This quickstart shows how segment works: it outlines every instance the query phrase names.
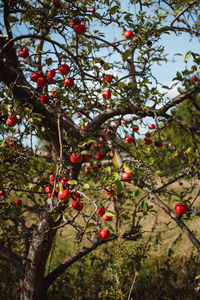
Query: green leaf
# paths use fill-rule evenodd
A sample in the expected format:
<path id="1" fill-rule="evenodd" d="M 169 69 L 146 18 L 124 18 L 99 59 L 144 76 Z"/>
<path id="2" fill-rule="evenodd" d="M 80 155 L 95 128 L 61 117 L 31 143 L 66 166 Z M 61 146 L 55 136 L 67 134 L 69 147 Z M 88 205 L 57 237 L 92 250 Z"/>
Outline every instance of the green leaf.
<path id="1" fill-rule="evenodd" d="M 87 224 L 87 226 L 86 230 L 88 231 L 94 228 L 96 228 L 96 224 L 92 223 L 88 223 L 90 224 Z"/>
<path id="2" fill-rule="evenodd" d="M 117 195 L 120 194 L 123 188 L 121 182 L 119 181 L 118 180 L 115 184 L 114 188 L 115 192 Z"/>
<path id="3" fill-rule="evenodd" d="M 184 59 L 185 63 L 187 63 L 191 55 L 191 51 L 187 52 L 185 56 L 185 61 Z"/>
<path id="4" fill-rule="evenodd" d="M 81 151 L 81 154 L 84 155 L 89 155 L 90 153 L 90 151 L 86 150 Z"/>
<path id="5" fill-rule="evenodd" d="M 180 72 L 176 72 L 178 73 L 176 74 L 178 79 L 181 81 L 183 79 L 181 73 Z"/>
<path id="6" fill-rule="evenodd" d="M 63 186 L 60 182 L 56 184 L 56 188 L 58 191 L 59 193 L 63 188 Z"/>
<path id="7" fill-rule="evenodd" d="M 90 189 L 90 185 L 87 183 L 86 183 L 83 185 L 83 189 Z"/>
<path id="8" fill-rule="evenodd" d="M 131 52 L 128 48 L 123 54 L 123 57 L 122 58 L 124 62 L 127 61 L 128 57 L 130 56 Z"/>
<path id="9" fill-rule="evenodd" d="M 125 172 L 131 173 L 132 171 L 133 173 L 133 168 L 128 165 L 129 164 L 124 163 L 123 167 Z"/>
<path id="10" fill-rule="evenodd" d="M 111 217 L 115 216 L 115 213 L 110 211 L 106 211 L 105 214 L 106 216 L 110 216 Z"/>
<path id="11" fill-rule="evenodd" d="M 68 184 L 72 185 L 76 185 L 77 183 L 77 181 L 75 180 L 70 180 L 69 179 Z"/>
<path id="12" fill-rule="evenodd" d="M 8 15 L 7 21 L 10 23 L 15 23 L 19 21 L 20 20 L 16 17 L 11 15 L 9 17 Z"/>
<path id="13" fill-rule="evenodd" d="M 60 219 L 61 215 L 59 213 L 55 213 L 53 216 L 54 223 L 55 222 L 56 222 Z"/>
<path id="14" fill-rule="evenodd" d="M 114 14 L 115 13 L 119 10 L 119 6 L 117 5 L 113 6 L 110 10 L 110 14 Z"/>
<path id="15" fill-rule="evenodd" d="M 116 168 L 120 168 L 119 167 L 116 155 L 114 155 L 113 160 L 113 164 Z"/>
<path id="16" fill-rule="evenodd" d="M 48 66 L 52 65 L 53 60 L 51 59 L 53 58 L 48 58 L 46 59 L 46 63 Z"/>
<path id="17" fill-rule="evenodd" d="M 138 196 L 140 192 L 138 188 L 137 190 L 135 190 L 132 194 L 133 197 L 137 197 Z"/>

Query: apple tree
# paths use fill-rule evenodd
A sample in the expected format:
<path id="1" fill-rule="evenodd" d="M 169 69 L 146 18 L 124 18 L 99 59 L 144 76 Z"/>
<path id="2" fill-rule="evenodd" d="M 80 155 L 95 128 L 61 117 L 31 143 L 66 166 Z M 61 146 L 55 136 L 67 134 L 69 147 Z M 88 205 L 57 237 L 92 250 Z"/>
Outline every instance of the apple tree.
<path id="1" fill-rule="evenodd" d="M 187 236 L 199 252 L 200 242 L 198 238 L 187 225 L 185 220 L 199 217 L 199 213 L 195 205 L 199 197 L 197 181 L 200 169 L 199 140 L 200 123 L 198 114 L 192 112 L 200 110 L 199 99 L 199 73 L 200 55 L 191 51 L 183 56 L 183 69 L 177 71 L 171 87 L 165 85 L 154 75 L 153 66 L 163 62 L 169 63 L 162 41 L 164 35 L 176 35 L 179 40 L 183 33 L 189 35 L 198 42 L 200 35 L 198 15 L 199 1 L 133 1 L 101 0 L 97 1 L 83 0 L 3 0 L 1 4 L 0 51 L 1 140 L 0 155 L 1 159 L 0 172 L 0 205 L 1 235 L 0 258 L 19 277 L 19 287 L 20 299 L 45 299 L 49 286 L 68 268 L 74 263 L 103 244 L 120 238 L 135 243 L 143 235 L 142 220 L 145 215 L 153 214 L 155 206 L 160 207 Z M 47 274 L 46 269 L 47 261 L 56 236 L 63 227 L 69 235 L 73 233 L 77 246 L 77 251 L 67 257 Z M 176 143 L 176 136 L 165 130 L 174 126 L 189 138 L 191 144 Z M 189 117 L 186 123 L 179 114 L 173 114 L 173 109 L 187 102 Z M 181 194 L 170 188 L 171 183 L 179 182 L 184 176 L 188 181 Z M 177 96 L 172 99 L 166 94 L 177 85 Z M 194 199 L 189 196 L 193 190 L 197 195 Z"/>

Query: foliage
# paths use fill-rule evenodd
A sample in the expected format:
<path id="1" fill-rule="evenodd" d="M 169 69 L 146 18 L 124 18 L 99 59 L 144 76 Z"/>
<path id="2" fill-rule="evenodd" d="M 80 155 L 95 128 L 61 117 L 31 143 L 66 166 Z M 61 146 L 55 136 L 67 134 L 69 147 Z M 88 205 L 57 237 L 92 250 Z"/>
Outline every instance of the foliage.
<path id="1" fill-rule="evenodd" d="M 67 270 L 65 289 L 69 292 L 73 283 L 68 273 L 72 265 L 81 259 L 86 260 L 86 255 L 90 254 L 91 266 L 100 263 L 92 260 L 96 248 L 108 249 L 109 267 L 106 271 L 115 284 L 108 288 L 103 274 L 102 280 L 105 284 L 105 291 L 96 290 L 105 298 L 107 290 L 111 299 L 122 299 L 129 290 L 121 285 L 121 281 L 126 279 L 128 274 L 122 258 L 125 252 L 120 243 L 132 243 L 133 247 L 145 234 L 144 225 L 147 216 L 155 220 L 149 231 L 149 240 L 157 225 L 158 211 L 155 206 L 159 207 L 169 216 L 171 221 L 165 224 L 169 231 L 172 219 L 187 236 L 199 253 L 200 245 L 198 234 L 189 229 L 190 223 L 199 217 L 198 207 L 199 193 L 198 187 L 199 165 L 199 73 L 200 55 L 189 51 L 183 58 L 184 70 L 178 70 L 171 87 L 167 87 L 154 76 L 153 67 L 169 61 L 162 42 L 163 35 L 174 33 L 178 36 L 185 32 L 196 39 L 200 36 L 198 15 L 199 1 L 158 1 L 126 1 L 125 7 L 118 1 L 101 0 L 97 1 L 82 0 L 74 1 L 3 0 L 1 4 L 0 51 L 1 142 L 0 153 L 0 210 L 1 234 L 0 257 L 16 275 L 19 280 L 21 299 L 45 299 L 49 288 Z M 51 263 L 54 252 L 59 256 L 58 237 L 62 232 L 65 237 L 66 252 L 61 254 L 57 263 Z M 176 214 L 173 208 L 178 201 L 187 204 L 187 213 L 181 217 Z M 134 263 L 142 263 L 142 259 L 135 254 L 129 258 L 130 266 Z M 177 96 L 172 99 L 166 94 L 178 85 Z M 79 276 L 80 290 L 85 276 L 81 264 Z M 180 191 L 176 184 L 185 177 L 187 182 Z M 95 283 L 96 275 L 88 269 L 89 278 Z M 173 279 L 174 274 L 168 266 L 162 272 L 168 272 Z M 110 252 L 110 245 L 115 245 L 115 257 Z M 114 26 L 116 38 L 108 34 Z M 142 127 L 147 130 L 145 137 L 141 133 Z M 56 290 L 64 282 L 58 280 Z M 105 210 L 105 216 L 101 215 L 99 208 Z M 70 245 L 73 239 L 75 243 L 74 250 Z M 36 146 L 36 139 L 40 140 L 40 145 Z"/>

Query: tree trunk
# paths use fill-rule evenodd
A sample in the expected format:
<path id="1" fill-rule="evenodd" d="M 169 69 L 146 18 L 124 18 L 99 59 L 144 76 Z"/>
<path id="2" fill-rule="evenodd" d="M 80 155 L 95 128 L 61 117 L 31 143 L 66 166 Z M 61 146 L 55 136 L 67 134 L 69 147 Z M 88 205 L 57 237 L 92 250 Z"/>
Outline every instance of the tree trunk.
<path id="1" fill-rule="evenodd" d="M 26 273 L 24 277 L 24 280 L 21 280 L 21 285 L 20 283 L 21 288 L 20 293 L 20 300 L 47 300 L 47 295 L 46 297 L 47 290 L 44 285 L 42 280 L 39 278 L 37 278 L 37 274 L 31 270 L 28 270 L 30 271 Z"/>

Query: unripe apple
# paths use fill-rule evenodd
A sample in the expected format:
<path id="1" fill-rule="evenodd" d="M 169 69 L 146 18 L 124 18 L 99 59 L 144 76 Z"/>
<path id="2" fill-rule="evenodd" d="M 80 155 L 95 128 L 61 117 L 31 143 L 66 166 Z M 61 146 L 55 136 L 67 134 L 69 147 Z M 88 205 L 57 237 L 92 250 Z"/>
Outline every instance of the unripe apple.
<path id="1" fill-rule="evenodd" d="M 133 32 L 130 30 L 129 30 L 125 32 L 124 35 L 125 38 L 129 39 L 133 37 Z"/>

